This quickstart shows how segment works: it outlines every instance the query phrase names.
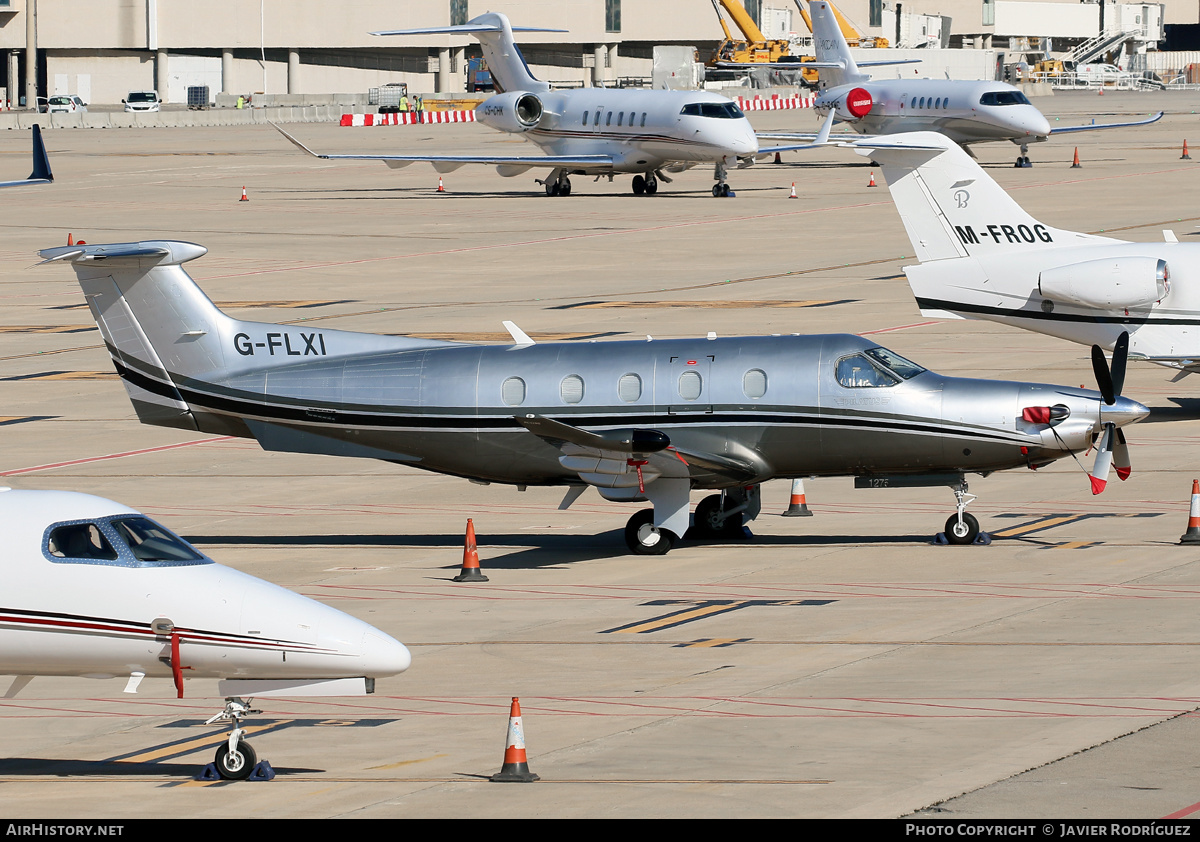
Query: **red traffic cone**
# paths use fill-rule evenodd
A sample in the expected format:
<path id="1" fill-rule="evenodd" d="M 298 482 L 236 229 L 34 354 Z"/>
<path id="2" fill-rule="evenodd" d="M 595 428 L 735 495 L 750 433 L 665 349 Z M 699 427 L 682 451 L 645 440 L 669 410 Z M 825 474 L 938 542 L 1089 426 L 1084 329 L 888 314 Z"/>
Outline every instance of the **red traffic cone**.
<path id="1" fill-rule="evenodd" d="M 1181 158 L 1180 160 L 1191 160 L 1189 155 L 1187 142 L 1186 139 L 1183 142 L 1183 148 Z"/>
<path id="2" fill-rule="evenodd" d="M 869 184 L 867 185 L 869 188 L 878 187 L 873 176 L 873 171 L 871 171 L 870 176 Z"/>
<path id="3" fill-rule="evenodd" d="M 795 184 L 793 181 L 791 185 L 791 190 L 790 194 L 788 198 L 791 199 L 797 199 L 798 197 L 796 193 Z"/>
<path id="4" fill-rule="evenodd" d="M 1180 544 L 1189 544 L 1200 543 L 1200 480 L 1194 479 L 1190 503 L 1189 519 L 1187 529 L 1180 539 Z"/>
<path id="5" fill-rule="evenodd" d="M 781 163 L 781 156 L 779 152 L 775 152 L 774 157 L 773 163 L 777 164 Z"/>
<path id="6" fill-rule="evenodd" d="M 439 176 L 438 186 L 436 192 L 442 193 L 446 192 L 446 191 L 443 185 L 443 179 Z"/>
<path id="7" fill-rule="evenodd" d="M 468 518 L 467 523 L 462 567 L 459 575 L 454 577 L 453 581 L 460 582 L 486 582 L 490 579 L 481 573 L 472 518 Z"/>
<path id="8" fill-rule="evenodd" d="M 1078 147 L 1075 147 L 1074 154 L 1073 162 L 1070 168 L 1081 168 L 1081 165 L 1079 159 Z"/>
<path id="9" fill-rule="evenodd" d="M 539 780 L 539 776 L 530 772 L 526 755 L 521 714 L 518 698 L 513 697 L 510 712 L 502 770 L 489 778 L 493 782 L 533 782 Z"/>
<path id="10" fill-rule="evenodd" d="M 68 233 L 66 245 L 71 246 L 75 244 L 72 233 Z"/>
<path id="11" fill-rule="evenodd" d="M 793 479 L 792 484 L 789 507 L 782 515 L 790 517 L 802 516 L 806 517 L 814 515 L 807 506 L 803 483 L 802 479 Z"/>
<path id="12" fill-rule="evenodd" d="M 247 202 L 249 201 L 246 189 L 243 185 L 241 197 L 239 200 L 241 202 Z"/>

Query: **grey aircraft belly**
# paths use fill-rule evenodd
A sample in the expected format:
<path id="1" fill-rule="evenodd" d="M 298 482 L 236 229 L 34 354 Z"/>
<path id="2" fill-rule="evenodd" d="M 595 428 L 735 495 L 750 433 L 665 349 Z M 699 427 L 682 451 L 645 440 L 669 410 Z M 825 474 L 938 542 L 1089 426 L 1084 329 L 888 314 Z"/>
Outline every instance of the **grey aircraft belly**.
<path id="1" fill-rule="evenodd" d="M 155 242 L 57 247 L 40 252 L 47 261 L 70 261 L 139 417 L 145 423 L 254 438 L 267 450 L 376 458 L 481 482 L 568 486 L 564 507 L 591 485 L 609 500 L 649 501 L 653 508 L 636 513 L 626 526 L 626 542 L 636 553 L 665 553 L 688 530 L 691 489 L 717 490 L 697 507 L 695 532 L 702 536 L 740 535 L 742 523 L 759 514 L 759 484 L 772 478 L 849 475 L 864 485 L 948 485 L 959 502 L 947 525 L 950 540 L 973 541 L 979 526 L 968 513 L 965 474 L 1042 465 L 1089 447 L 1099 431 L 1123 479 L 1129 466 L 1120 427 L 1146 415 L 1145 407 L 1119 395 L 1052 385 L 954 378 L 936 374 L 854 335 L 770 336 L 636 341 L 535 343 L 514 329 L 514 344 L 484 346 L 234 320 L 217 309 L 181 267 L 206 249 L 188 242 Z"/>

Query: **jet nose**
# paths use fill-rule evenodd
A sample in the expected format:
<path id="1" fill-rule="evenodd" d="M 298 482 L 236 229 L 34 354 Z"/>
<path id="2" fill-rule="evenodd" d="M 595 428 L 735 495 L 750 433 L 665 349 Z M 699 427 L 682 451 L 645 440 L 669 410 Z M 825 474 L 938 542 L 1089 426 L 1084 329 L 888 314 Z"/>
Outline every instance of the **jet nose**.
<path id="1" fill-rule="evenodd" d="M 1100 414 L 1102 421 L 1115 423 L 1119 427 L 1135 423 L 1144 419 L 1149 415 L 1149 408 L 1134 400 L 1124 397 L 1118 397 L 1114 405 L 1110 406 L 1102 404 Z"/>
<path id="2" fill-rule="evenodd" d="M 1021 115 L 1019 121 L 1021 130 L 1032 136 L 1043 137 L 1047 137 L 1051 129 L 1048 121 L 1043 114 L 1035 108 L 1030 106 L 1027 113 Z"/>
<path id="3" fill-rule="evenodd" d="M 372 629 L 364 634 L 361 659 L 362 674 L 372 678 L 396 675 L 407 670 L 411 663 L 411 654 L 403 644 L 378 630 Z"/>

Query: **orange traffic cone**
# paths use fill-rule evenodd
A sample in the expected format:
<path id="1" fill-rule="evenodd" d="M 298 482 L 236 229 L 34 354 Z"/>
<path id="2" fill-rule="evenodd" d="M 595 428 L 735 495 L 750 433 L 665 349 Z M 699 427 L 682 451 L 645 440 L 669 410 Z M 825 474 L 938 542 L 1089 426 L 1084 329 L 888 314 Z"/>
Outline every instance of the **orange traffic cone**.
<path id="1" fill-rule="evenodd" d="M 1191 160 L 1189 155 L 1187 142 L 1186 139 L 1183 142 L 1183 148 L 1181 158 L 1180 160 Z"/>
<path id="2" fill-rule="evenodd" d="M 1099 88 L 1099 96 L 1104 96 L 1104 86 L 1102 82 Z"/>
<path id="3" fill-rule="evenodd" d="M 243 185 L 241 197 L 239 200 L 241 202 L 247 202 L 249 201 L 246 189 Z"/>
<path id="4" fill-rule="evenodd" d="M 75 244 L 72 233 L 68 233 L 66 245 L 71 246 Z"/>
<path id="5" fill-rule="evenodd" d="M 489 778 L 494 782 L 533 782 L 539 780 L 539 776 L 530 772 L 526 756 L 520 707 L 518 698 L 513 697 L 510 712 L 502 770 Z"/>
<path id="6" fill-rule="evenodd" d="M 873 171 L 871 171 L 870 176 L 869 184 L 867 185 L 869 188 L 878 187 L 873 176 Z"/>
<path id="7" fill-rule="evenodd" d="M 1081 168 L 1081 165 L 1079 159 L 1078 147 L 1075 147 L 1074 154 L 1073 163 L 1070 168 Z"/>
<path id="8" fill-rule="evenodd" d="M 779 152 L 775 152 L 774 157 L 774 161 L 772 162 L 777 164 L 781 163 L 781 156 Z"/>
<path id="9" fill-rule="evenodd" d="M 490 579 L 481 573 L 472 518 L 467 521 L 462 567 L 459 575 L 454 577 L 453 581 L 460 582 L 486 582 Z"/>
<path id="10" fill-rule="evenodd" d="M 807 506 L 803 483 L 802 479 L 793 479 L 792 484 L 789 507 L 783 514 L 783 516 L 793 517 L 800 516 L 809 517 L 814 515 Z"/>
<path id="11" fill-rule="evenodd" d="M 788 198 L 791 199 L 797 199 L 798 197 L 796 193 L 795 184 L 793 181 L 791 185 L 791 190 L 790 194 Z"/>
<path id="12" fill-rule="evenodd" d="M 446 191 L 443 185 L 443 180 L 439 175 L 439 180 L 437 190 L 436 192 L 442 193 L 446 192 Z"/>
<path id="13" fill-rule="evenodd" d="M 1180 544 L 1189 544 L 1200 543 L 1200 480 L 1194 479 L 1190 503 L 1189 519 L 1187 529 L 1180 539 Z"/>

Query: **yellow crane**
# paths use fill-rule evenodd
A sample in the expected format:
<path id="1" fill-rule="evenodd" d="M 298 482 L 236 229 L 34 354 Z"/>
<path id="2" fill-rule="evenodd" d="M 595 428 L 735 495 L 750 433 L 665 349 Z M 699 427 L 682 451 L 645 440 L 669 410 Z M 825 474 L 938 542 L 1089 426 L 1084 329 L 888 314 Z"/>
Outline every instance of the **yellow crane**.
<path id="1" fill-rule="evenodd" d="M 741 4 L 735 0 L 711 0 L 725 37 L 707 64 L 711 67 L 721 63 L 744 64 L 773 63 L 789 57 L 789 42 L 785 39 L 767 39 Z M 742 34 L 743 39 L 734 39 L 720 11 L 720 6 L 724 8 Z"/>
<path id="2" fill-rule="evenodd" d="M 886 48 L 890 46 L 889 40 L 881 36 L 863 37 L 858 31 L 842 14 L 831 1 L 829 5 L 838 23 L 840 29 L 849 44 L 853 46 L 865 47 Z M 812 32 L 812 23 L 807 10 L 800 0 L 794 0 L 806 25 Z"/>

